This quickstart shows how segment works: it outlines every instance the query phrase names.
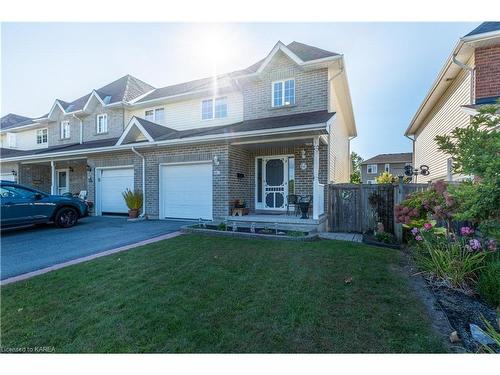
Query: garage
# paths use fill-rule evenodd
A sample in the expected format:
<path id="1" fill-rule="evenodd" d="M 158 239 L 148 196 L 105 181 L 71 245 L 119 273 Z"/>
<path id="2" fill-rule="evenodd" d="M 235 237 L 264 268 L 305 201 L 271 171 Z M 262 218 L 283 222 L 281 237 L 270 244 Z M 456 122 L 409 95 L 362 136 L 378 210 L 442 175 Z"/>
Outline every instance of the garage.
<path id="1" fill-rule="evenodd" d="M 203 162 L 205 163 L 177 164 L 160 165 L 160 172 L 159 179 L 160 195 L 159 204 L 160 218 L 206 219 L 207 220 L 212 220 L 212 166 L 211 162 Z"/>
<path id="2" fill-rule="evenodd" d="M 134 190 L 134 171 L 133 167 L 122 167 L 118 168 L 109 168 L 97 170 L 97 214 L 126 214 L 128 210 L 123 198 L 122 193 L 127 189 Z"/>

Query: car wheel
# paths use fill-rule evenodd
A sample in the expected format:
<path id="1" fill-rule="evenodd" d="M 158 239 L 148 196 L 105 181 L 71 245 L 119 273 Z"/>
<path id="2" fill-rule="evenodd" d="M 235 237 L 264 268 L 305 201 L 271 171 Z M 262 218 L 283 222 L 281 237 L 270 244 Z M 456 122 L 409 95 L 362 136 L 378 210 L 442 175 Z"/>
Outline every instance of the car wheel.
<path id="1" fill-rule="evenodd" d="M 78 221 L 78 214 L 77 212 L 74 208 L 70 207 L 62 207 L 57 213 L 55 217 L 55 224 L 57 227 L 66 228 L 74 226 Z"/>

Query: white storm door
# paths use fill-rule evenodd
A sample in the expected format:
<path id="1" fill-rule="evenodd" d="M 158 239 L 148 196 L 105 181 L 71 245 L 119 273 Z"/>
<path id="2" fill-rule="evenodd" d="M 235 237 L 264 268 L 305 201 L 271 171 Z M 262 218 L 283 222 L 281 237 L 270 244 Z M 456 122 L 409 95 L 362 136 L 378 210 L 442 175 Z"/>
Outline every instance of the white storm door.
<path id="1" fill-rule="evenodd" d="M 56 179 L 57 195 L 61 195 L 69 192 L 69 169 L 59 169 L 57 170 L 56 171 Z"/>
<path id="2" fill-rule="evenodd" d="M 286 210 L 286 203 L 288 187 L 288 157 L 272 157 L 263 159 L 263 179 L 264 209 L 277 210 Z"/>

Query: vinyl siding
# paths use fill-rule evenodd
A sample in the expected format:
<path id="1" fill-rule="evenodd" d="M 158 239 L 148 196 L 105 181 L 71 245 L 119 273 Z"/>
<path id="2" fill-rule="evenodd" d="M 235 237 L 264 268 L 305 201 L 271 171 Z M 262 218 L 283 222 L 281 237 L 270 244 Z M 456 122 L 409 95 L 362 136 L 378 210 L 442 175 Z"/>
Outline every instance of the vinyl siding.
<path id="1" fill-rule="evenodd" d="M 441 98 L 425 120 L 422 126 L 416 134 L 414 161 L 415 166 L 428 165 L 430 173 L 428 176 L 417 176 L 417 182 L 422 183 L 439 179 L 446 179 L 447 175 L 447 160 L 449 156 L 439 151 L 436 143 L 434 139 L 436 135 L 442 135 L 449 134 L 454 128 L 467 126 L 470 122 L 470 116 L 463 112 L 460 107 L 470 103 L 470 80 L 469 75 L 466 71 L 462 70 L 456 78 L 453 83 Z M 474 61 L 469 61 L 468 65 L 472 65 Z"/>
<path id="2" fill-rule="evenodd" d="M 202 120 L 202 101 L 212 97 L 204 97 L 160 105 L 157 104 L 153 107 L 149 107 L 140 109 L 136 109 L 130 112 L 130 117 L 135 116 L 141 118 L 145 118 L 145 111 L 157 108 L 165 108 L 165 123 L 161 124 L 177 130 L 183 130 L 204 127 L 217 126 L 226 125 L 239 122 L 243 120 L 243 98 L 241 92 L 238 91 L 219 95 L 227 98 L 227 110 L 228 116 L 220 119 Z"/>
<path id="3" fill-rule="evenodd" d="M 16 135 L 16 145 L 15 149 L 22 150 L 26 150 L 46 148 L 48 147 L 48 143 L 42 144 L 37 144 L 36 139 L 36 130 L 46 128 L 42 126 L 37 129 L 33 129 L 17 132 L 11 132 Z M 1 140 L 1 147 L 8 148 L 7 139 L 6 133 L 3 133 Z"/>

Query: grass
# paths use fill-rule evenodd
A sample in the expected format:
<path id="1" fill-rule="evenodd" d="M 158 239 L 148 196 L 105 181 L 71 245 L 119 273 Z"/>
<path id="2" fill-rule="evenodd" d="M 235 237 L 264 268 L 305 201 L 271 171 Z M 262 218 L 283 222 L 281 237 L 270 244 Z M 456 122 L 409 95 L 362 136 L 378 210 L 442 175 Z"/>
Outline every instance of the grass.
<path id="1" fill-rule="evenodd" d="M 442 352 L 446 349 L 432 330 L 424 308 L 413 294 L 407 276 L 399 270 L 403 260 L 400 252 L 352 243 L 336 241 L 298 242 L 255 240 L 186 235 L 63 269 L 1 288 L 1 344 L 3 348 L 53 346 L 55 352 L 260 352 Z M 352 277 L 352 283 L 346 285 L 345 277 Z"/>

